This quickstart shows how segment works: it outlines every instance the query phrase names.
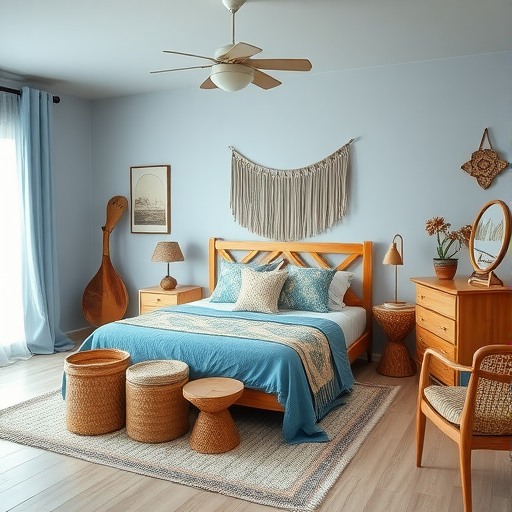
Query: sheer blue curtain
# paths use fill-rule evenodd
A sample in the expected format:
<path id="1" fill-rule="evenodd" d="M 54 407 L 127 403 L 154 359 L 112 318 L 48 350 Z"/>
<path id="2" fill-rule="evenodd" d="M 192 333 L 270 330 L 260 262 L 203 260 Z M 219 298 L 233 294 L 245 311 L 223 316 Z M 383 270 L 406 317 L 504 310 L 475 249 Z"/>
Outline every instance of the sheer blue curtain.
<path id="1" fill-rule="evenodd" d="M 24 87 L 22 91 L 20 105 L 20 119 L 22 139 L 21 152 L 22 196 L 24 228 L 24 235 L 22 239 L 23 267 L 23 292 L 25 316 L 25 329 L 28 347 L 33 354 L 47 354 L 71 349 L 75 344 L 60 330 L 60 305 L 54 213 L 54 206 L 51 159 L 51 149 L 53 113 L 53 96 L 47 93 Z"/>
<path id="2" fill-rule="evenodd" d="M 21 248 L 22 226 L 22 213 L 20 180 L 21 176 L 18 170 L 18 154 L 20 135 L 19 97 L 14 94 L 0 91 L 0 220 L 1 218 L 0 279 L 4 293 L 0 294 L 0 366 L 4 366 L 17 360 L 30 358 L 32 354 L 27 347 L 24 326 L 24 317 L 22 287 L 22 252 Z"/>
<path id="3" fill-rule="evenodd" d="M 21 289 L 23 312 L 23 326 L 26 345 L 32 354 L 48 354 L 73 348 L 74 344 L 60 329 L 60 304 L 55 231 L 51 154 L 53 98 L 50 94 L 29 88 L 23 88 L 19 104 L 19 131 L 18 160 L 21 230 L 20 242 L 21 265 Z"/>

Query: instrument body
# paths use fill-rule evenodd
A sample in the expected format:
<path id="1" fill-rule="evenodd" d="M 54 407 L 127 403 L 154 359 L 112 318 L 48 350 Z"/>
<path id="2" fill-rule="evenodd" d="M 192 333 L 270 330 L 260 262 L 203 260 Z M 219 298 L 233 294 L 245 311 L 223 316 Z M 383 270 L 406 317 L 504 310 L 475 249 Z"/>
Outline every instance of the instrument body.
<path id="1" fill-rule="evenodd" d="M 110 259 L 110 251 L 109 246 L 110 234 L 126 209 L 128 205 L 127 199 L 122 196 L 116 196 L 108 201 L 106 212 L 106 224 L 102 227 L 103 233 L 102 261 L 99 269 L 87 286 L 82 297 L 82 310 L 87 321 L 93 325 L 98 326 L 121 319 L 127 310 L 129 299 L 125 285 L 115 270 Z"/>

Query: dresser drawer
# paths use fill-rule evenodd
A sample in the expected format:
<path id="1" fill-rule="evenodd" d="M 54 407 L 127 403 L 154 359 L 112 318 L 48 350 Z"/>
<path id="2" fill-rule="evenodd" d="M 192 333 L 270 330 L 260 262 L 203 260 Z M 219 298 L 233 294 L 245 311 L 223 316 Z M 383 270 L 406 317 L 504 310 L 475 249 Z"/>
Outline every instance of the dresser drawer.
<path id="1" fill-rule="evenodd" d="M 432 348 L 436 349 L 452 361 L 455 361 L 455 346 L 436 336 L 429 331 L 417 325 L 416 328 L 416 359 L 420 366 L 423 360 L 424 353 L 427 348 Z M 456 372 L 448 367 L 439 360 L 431 359 L 429 371 L 430 374 L 445 384 L 450 385 L 456 385 Z"/>
<path id="2" fill-rule="evenodd" d="M 443 339 L 453 344 L 456 344 L 456 324 L 455 320 L 443 316 L 433 311 L 431 311 L 420 306 L 416 306 L 416 323 L 420 326 Z"/>
<path id="3" fill-rule="evenodd" d="M 427 309 L 435 311 L 447 317 L 454 319 L 456 318 L 456 306 L 457 296 L 441 292 L 421 285 L 417 285 L 416 300 L 417 305 L 421 306 Z"/>

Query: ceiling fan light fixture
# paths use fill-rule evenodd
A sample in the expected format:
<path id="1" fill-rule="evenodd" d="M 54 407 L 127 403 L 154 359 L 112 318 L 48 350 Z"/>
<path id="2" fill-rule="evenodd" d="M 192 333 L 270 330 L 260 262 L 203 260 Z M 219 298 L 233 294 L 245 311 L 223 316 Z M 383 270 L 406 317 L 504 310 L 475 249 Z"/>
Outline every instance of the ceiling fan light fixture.
<path id="1" fill-rule="evenodd" d="M 254 80 L 254 69 L 240 64 L 217 64 L 212 66 L 212 70 L 210 76 L 211 81 L 219 88 L 228 92 L 233 92 L 241 90 L 248 86 Z"/>

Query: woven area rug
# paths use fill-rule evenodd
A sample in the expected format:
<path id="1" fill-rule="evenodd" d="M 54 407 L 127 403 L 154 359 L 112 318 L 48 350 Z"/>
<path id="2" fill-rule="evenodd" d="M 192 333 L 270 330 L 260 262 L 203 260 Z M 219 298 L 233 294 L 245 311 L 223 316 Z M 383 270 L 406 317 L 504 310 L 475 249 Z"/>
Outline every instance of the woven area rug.
<path id="1" fill-rule="evenodd" d="M 65 424 L 65 403 L 57 390 L 0 411 L 0 438 L 18 443 L 48 450 L 101 464 L 270 506 L 301 512 L 312 511 L 319 505 L 370 432 L 390 405 L 399 388 L 395 387 L 357 383 L 346 404 L 330 412 L 319 425 L 329 434 L 329 442 L 288 445 L 283 442 L 281 431 L 283 414 L 240 407 L 230 408 L 241 437 L 241 444 L 232 451 L 217 455 L 203 455 L 191 450 L 188 443 L 188 434 L 171 442 L 156 444 L 139 443 L 130 439 L 124 429 L 113 433 L 99 436 L 80 436 L 67 431 Z M 191 413 L 191 421 L 195 420 L 195 408 Z"/>

